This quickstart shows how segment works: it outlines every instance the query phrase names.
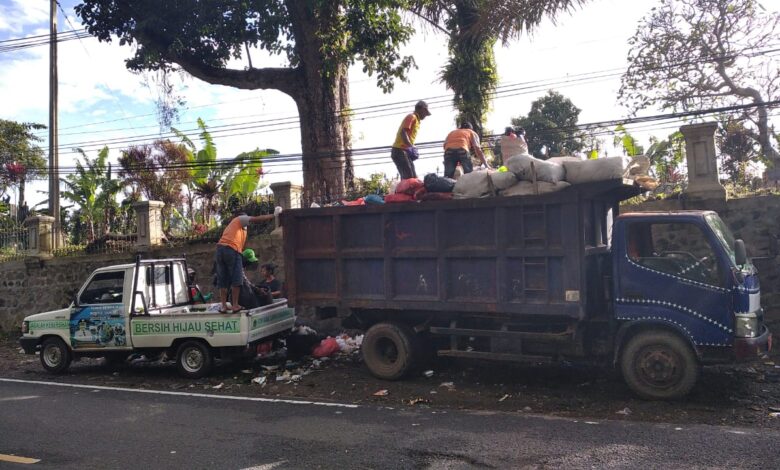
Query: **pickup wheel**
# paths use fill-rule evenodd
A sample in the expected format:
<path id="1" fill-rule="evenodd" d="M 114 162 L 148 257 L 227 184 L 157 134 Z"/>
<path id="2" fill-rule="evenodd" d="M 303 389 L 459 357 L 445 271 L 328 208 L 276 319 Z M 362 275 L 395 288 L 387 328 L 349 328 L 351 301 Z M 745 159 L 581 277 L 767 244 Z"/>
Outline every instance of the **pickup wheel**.
<path id="1" fill-rule="evenodd" d="M 396 380 L 401 378 L 413 369 L 419 355 L 418 338 L 407 325 L 385 322 L 373 325 L 366 333 L 361 347 L 363 359 L 371 373 L 378 378 L 388 380 Z"/>
<path id="2" fill-rule="evenodd" d="M 68 347 L 61 338 L 53 337 L 45 340 L 42 345 L 40 353 L 40 358 L 43 368 L 47 371 L 54 374 L 60 374 L 65 372 L 68 368 L 72 359 L 72 355 Z"/>
<path id="3" fill-rule="evenodd" d="M 630 339 L 623 349 L 620 362 L 622 375 L 628 386 L 640 397 L 651 400 L 678 399 L 688 394 L 698 380 L 700 370 L 698 362 L 694 353 L 686 342 L 677 335 L 666 331 L 646 331 L 638 334 Z"/>
<path id="4" fill-rule="evenodd" d="M 207 345 L 200 341 L 185 341 L 179 347 L 177 353 L 177 366 L 180 373 L 184 376 L 190 378 L 200 378 L 208 374 L 213 364 L 213 357 L 210 349 Z"/>

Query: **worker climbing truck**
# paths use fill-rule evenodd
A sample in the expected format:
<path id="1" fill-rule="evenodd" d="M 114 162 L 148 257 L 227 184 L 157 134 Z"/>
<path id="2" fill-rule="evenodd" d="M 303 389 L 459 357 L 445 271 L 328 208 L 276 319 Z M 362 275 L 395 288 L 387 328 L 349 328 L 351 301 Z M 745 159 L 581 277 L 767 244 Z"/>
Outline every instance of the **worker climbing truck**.
<path id="1" fill-rule="evenodd" d="M 541 195 L 292 210 L 283 213 L 288 301 L 294 307 L 313 307 L 319 317 L 340 316 L 345 324 L 367 330 L 362 346 L 363 361 L 376 377 L 397 380 L 415 368 L 432 349 L 440 356 L 532 362 L 585 361 L 617 366 L 630 389 L 646 399 L 670 399 L 684 396 L 696 385 L 701 365 L 755 358 L 771 349 L 771 334 L 764 325 L 757 274 L 747 257 L 745 247 L 713 211 L 648 212 L 619 214 L 619 202 L 640 193 L 632 181 L 619 179 L 578 185 Z"/>

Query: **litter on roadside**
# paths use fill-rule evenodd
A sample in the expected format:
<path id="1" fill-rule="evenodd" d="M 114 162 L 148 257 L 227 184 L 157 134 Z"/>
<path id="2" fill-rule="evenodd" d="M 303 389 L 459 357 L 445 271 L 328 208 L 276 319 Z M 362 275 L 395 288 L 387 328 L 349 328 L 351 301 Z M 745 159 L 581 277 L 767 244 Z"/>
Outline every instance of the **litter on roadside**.
<path id="1" fill-rule="evenodd" d="M 225 383 L 221 383 L 212 387 L 214 389 L 219 389 L 223 388 L 224 384 Z"/>
<path id="2" fill-rule="evenodd" d="M 630 408 L 626 407 L 621 410 L 617 411 L 616 414 L 625 415 L 630 415 L 632 412 Z"/>
<path id="3" fill-rule="evenodd" d="M 264 376 L 259 376 L 252 379 L 252 382 L 258 385 L 264 386 L 266 384 L 267 378 Z"/>
<path id="4" fill-rule="evenodd" d="M 432 377 L 434 375 L 434 371 L 432 370 L 427 370 L 423 372 L 423 375 L 428 378 Z"/>
<path id="5" fill-rule="evenodd" d="M 448 389 L 450 391 L 454 391 L 455 389 L 455 387 L 454 382 L 444 382 L 440 384 L 440 388 L 441 387 Z"/>
<path id="6" fill-rule="evenodd" d="M 502 402 L 506 400 L 506 399 L 510 397 L 509 393 L 504 395 L 497 401 Z"/>
<path id="7" fill-rule="evenodd" d="M 380 397 L 387 396 L 389 393 L 387 389 L 381 389 L 383 390 L 379 390 L 374 393 L 373 396 L 378 396 Z"/>

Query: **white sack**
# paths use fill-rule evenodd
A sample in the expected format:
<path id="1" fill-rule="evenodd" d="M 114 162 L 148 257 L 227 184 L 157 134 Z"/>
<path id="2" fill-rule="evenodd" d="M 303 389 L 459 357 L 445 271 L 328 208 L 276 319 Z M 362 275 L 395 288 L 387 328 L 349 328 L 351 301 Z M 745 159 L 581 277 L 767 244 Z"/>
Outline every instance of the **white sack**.
<path id="1" fill-rule="evenodd" d="M 538 159 L 532 156 L 526 154 L 524 155 L 517 155 L 508 159 L 505 164 L 508 169 L 515 174 L 519 180 L 532 181 L 531 168 L 531 163 L 533 163 L 536 173 L 536 177 L 537 181 L 543 181 L 551 183 L 555 183 L 564 179 L 565 171 L 563 166 L 556 163 Z"/>
<path id="2" fill-rule="evenodd" d="M 534 184 L 529 181 L 519 181 L 517 184 L 505 190 L 500 194 L 503 196 L 521 196 L 534 195 Z M 543 194 L 561 190 L 571 185 L 563 180 L 556 183 L 552 183 L 539 181 L 537 182 L 538 188 L 538 194 Z"/>
<path id="3" fill-rule="evenodd" d="M 524 141 L 516 137 L 502 135 L 500 141 L 501 153 L 504 161 L 513 156 L 523 154 L 528 154 L 528 146 Z"/>
<path id="4" fill-rule="evenodd" d="M 494 187 L 498 191 L 502 191 L 509 188 L 513 186 L 517 183 L 517 179 L 514 173 L 508 171 L 506 172 L 495 172 L 489 173 Z"/>
<path id="5" fill-rule="evenodd" d="M 622 178 L 624 171 L 622 157 L 609 157 L 576 162 L 570 161 L 562 163 L 565 169 L 566 181 L 572 184 L 576 184 L 616 179 Z"/>
<path id="6" fill-rule="evenodd" d="M 453 191 L 453 199 L 480 198 L 494 195 L 492 184 L 489 175 L 487 171 L 475 171 L 462 175 L 456 182 Z"/>

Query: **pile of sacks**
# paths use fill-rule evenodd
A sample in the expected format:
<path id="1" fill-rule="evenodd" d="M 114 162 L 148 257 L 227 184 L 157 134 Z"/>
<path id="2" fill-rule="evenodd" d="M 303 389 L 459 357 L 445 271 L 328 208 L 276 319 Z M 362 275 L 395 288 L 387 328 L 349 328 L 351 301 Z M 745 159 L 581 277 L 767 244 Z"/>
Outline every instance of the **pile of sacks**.
<path id="1" fill-rule="evenodd" d="M 425 176 L 424 181 L 414 178 L 406 179 L 402 180 L 393 188 L 392 193 L 384 197 L 384 203 L 394 203 L 420 201 L 443 200 L 450 200 L 454 198 L 452 192 L 456 185 L 456 181 L 452 179 L 439 176 L 435 174 L 429 174 Z"/>
<path id="2" fill-rule="evenodd" d="M 497 171 L 479 170 L 460 176 L 453 189 L 453 198 L 458 199 L 490 197 L 495 195 L 512 196 L 543 194 L 561 190 L 572 185 L 625 178 L 631 178 L 646 190 L 655 189 L 656 181 L 647 175 L 650 163 L 646 156 L 634 157 L 628 167 L 624 169 L 624 159 L 619 157 L 585 160 L 574 157 L 558 157 L 542 160 L 527 154 L 518 154 L 507 159 L 506 165 Z"/>

